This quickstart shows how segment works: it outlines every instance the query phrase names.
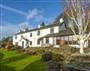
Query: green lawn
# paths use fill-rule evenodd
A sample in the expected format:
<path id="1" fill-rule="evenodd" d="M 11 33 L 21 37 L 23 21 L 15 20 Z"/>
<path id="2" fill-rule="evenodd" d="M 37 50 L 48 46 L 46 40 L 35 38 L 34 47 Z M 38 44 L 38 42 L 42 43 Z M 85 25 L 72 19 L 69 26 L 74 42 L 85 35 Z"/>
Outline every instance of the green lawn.
<path id="1" fill-rule="evenodd" d="M 46 65 L 42 62 L 41 57 L 40 55 L 34 55 L 30 56 L 32 55 L 27 55 L 19 53 L 18 54 L 16 50 L 11 51 L 7 51 L 0 49 L 0 71 L 45 71 L 46 67 Z"/>

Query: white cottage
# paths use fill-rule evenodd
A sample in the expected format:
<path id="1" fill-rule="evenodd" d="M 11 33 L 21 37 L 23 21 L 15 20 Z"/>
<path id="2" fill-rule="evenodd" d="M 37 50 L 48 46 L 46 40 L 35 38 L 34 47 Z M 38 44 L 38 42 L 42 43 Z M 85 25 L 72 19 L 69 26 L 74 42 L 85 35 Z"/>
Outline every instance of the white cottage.
<path id="1" fill-rule="evenodd" d="M 56 47 L 60 47 L 60 41 L 63 40 L 64 42 L 64 44 L 69 44 L 70 46 L 74 46 L 78 47 L 77 39 L 76 39 L 71 31 L 65 29 L 65 25 L 63 23 L 55 22 L 54 23 L 56 24 L 45 25 L 47 26 L 43 25 L 39 25 L 38 28 L 33 29 L 20 32 L 14 35 L 13 36 L 13 44 L 16 45 L 24 47 L 22 48 L 31 47 L 47 47 L 51 46 Z M 85 46 L 89 45 L 87 44 L 87 42 Z"/>
<path id="2" fill-rule="evenodd" d="M 59 24 L 52 24 L 52 25 L 47 25 L 47 26 L 40 26 L 38 28 L 35 29 L 32 29 L 27 31 L 20 32 L 16 34 L 13 36 L 13 43 L 14 45 L 22 46 L 22 47 L 26 48 L 27 47 L 29 46 L 29 47 L 42 47 L 42 45 L 46 45 L 46 44 L 53 45 L 53 44 L 56 44 L 56 41 L 55 40 L 56 40 L 56 38 L 50 37 L 49 38 L 44 38 L 44 36 L 50 35 L 48 34 L 59 33 Z M 42 38 L 43 37 L 43 38 Z M 41 39 L 42 38 L 42 39 Z"/>

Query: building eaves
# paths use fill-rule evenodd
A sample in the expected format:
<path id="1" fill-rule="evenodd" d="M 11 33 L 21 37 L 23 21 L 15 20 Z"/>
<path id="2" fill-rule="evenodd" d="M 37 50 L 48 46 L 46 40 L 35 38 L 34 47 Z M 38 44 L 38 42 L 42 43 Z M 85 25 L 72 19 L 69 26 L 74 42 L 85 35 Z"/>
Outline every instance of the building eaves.
<path id="1" fill-rule="evenodd" d="M 17 35 L 25 33 L 34 31 L 39 30 L 46 29 L 47 28 L 54 27 L 59 25 L 61 24 L 49 24 L 51 25 L 47 25 L 42 27 L 29 30 L 22 32 L 24 31 L 14 34 Z"/>
<path id="2" fill-rule="evenodd" d="M 63 30 L 58 33 L 49 34 L 42 37 L 40 39 L 44 38 L 53 37 L 59 37 L 66 36 L 73 35 L 73 32 L 69 30 Z"/>

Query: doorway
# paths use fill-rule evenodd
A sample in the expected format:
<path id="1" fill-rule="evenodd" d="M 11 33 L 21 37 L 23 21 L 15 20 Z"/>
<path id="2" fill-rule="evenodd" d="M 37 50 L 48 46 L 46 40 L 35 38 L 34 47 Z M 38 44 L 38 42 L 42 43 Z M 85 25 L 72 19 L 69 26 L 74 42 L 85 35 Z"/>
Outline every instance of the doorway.
<path id="1" fill-rule="evenodd" d="M 22 46 L 24 49 L 24 41 L 22 41 Z"/>

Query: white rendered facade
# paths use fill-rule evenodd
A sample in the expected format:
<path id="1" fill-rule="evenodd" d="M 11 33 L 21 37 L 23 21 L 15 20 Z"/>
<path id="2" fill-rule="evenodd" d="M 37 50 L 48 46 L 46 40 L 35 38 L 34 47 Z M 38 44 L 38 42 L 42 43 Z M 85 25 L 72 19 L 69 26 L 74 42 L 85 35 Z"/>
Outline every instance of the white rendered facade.
<path id="1" fill-rule="evenodd" d="M 42 27 L 37 28 L 37 29 L 26 31 L 25 32 L 14 35 L 13 36 L 13 45 L 16 45 L 24 47 L 22 48 L 31 47 L 45 47 L 46 45 L 50 45 L 54 47 L 58 47 L 61 45 L 57 44 L 57 40 L 63 40 L 68 42 L 68 41 L 72 41 L 70 42 L 69 46 L 70 45 L 71 46 L 75 46 L 76 45 L 76 47 L 78 47 L 78 43 L 77 46 L 75 43 L 75 45 L 70 43 L 73 43 L 75 42 L 71 42 L 73 41 L 77 41 L 77 39 L 73 36 L 75 35 L 61 36 L 56 36 L 52 35 L 54 36 L 44 37 L 49 34 L 49 35 L 52 34 L 58 33 L 61 34 L 59 32 L 63 30 L 63 28 L 58 25 L 54 25 L 56 26 L 52 26 L 46 27 L 44 25 L 44 28 Z M 85 43 L 86 45 L 85 46 L 89 45 L 86 43 Z"/>
<path id="2" fill-rule="evenodd" d="M 41 47 L 42 43 L 42 41 L 40 41 L 39 40 L 40 44 L 38 44 L 38 39 L 46 35 L 50 34 L 50 29 L 52 28 L 47 28 L 43 29 L 37 30 L 32 31 L 19 34 L 14 35 L 13 38 L 13 43 L 14 45 L 18 44 L 16 45 L 21 46 L 25 48 L 28 46 L 31 47 Z M 54 31 L 54 33 L 58 33 L 59 32 L 59 28 L 60 27 L 57 26 L 53 27 Z M 49 43 L 47 43 L 52 45 L 54 42 L 53 43 L 53 38 L 51 36 L 49 39 Z M 46 40 L 47 39 L 43 38 L 43 44 L 46 44 Z M 30 41 L 26 41 L 25 39 L 22 39 L 22 36 L 27 39 Z M 40 35 L 38 35 L 38 31 L 40 31 Z M 32 37 L 30 37 L 30 35 L 32 32 Z M 31 42 L 31 46 L 30 44 Z M 16 37 L 18 38 L 15 38 Z M 22 43 L 23 42 L 25 43 Z"/>

